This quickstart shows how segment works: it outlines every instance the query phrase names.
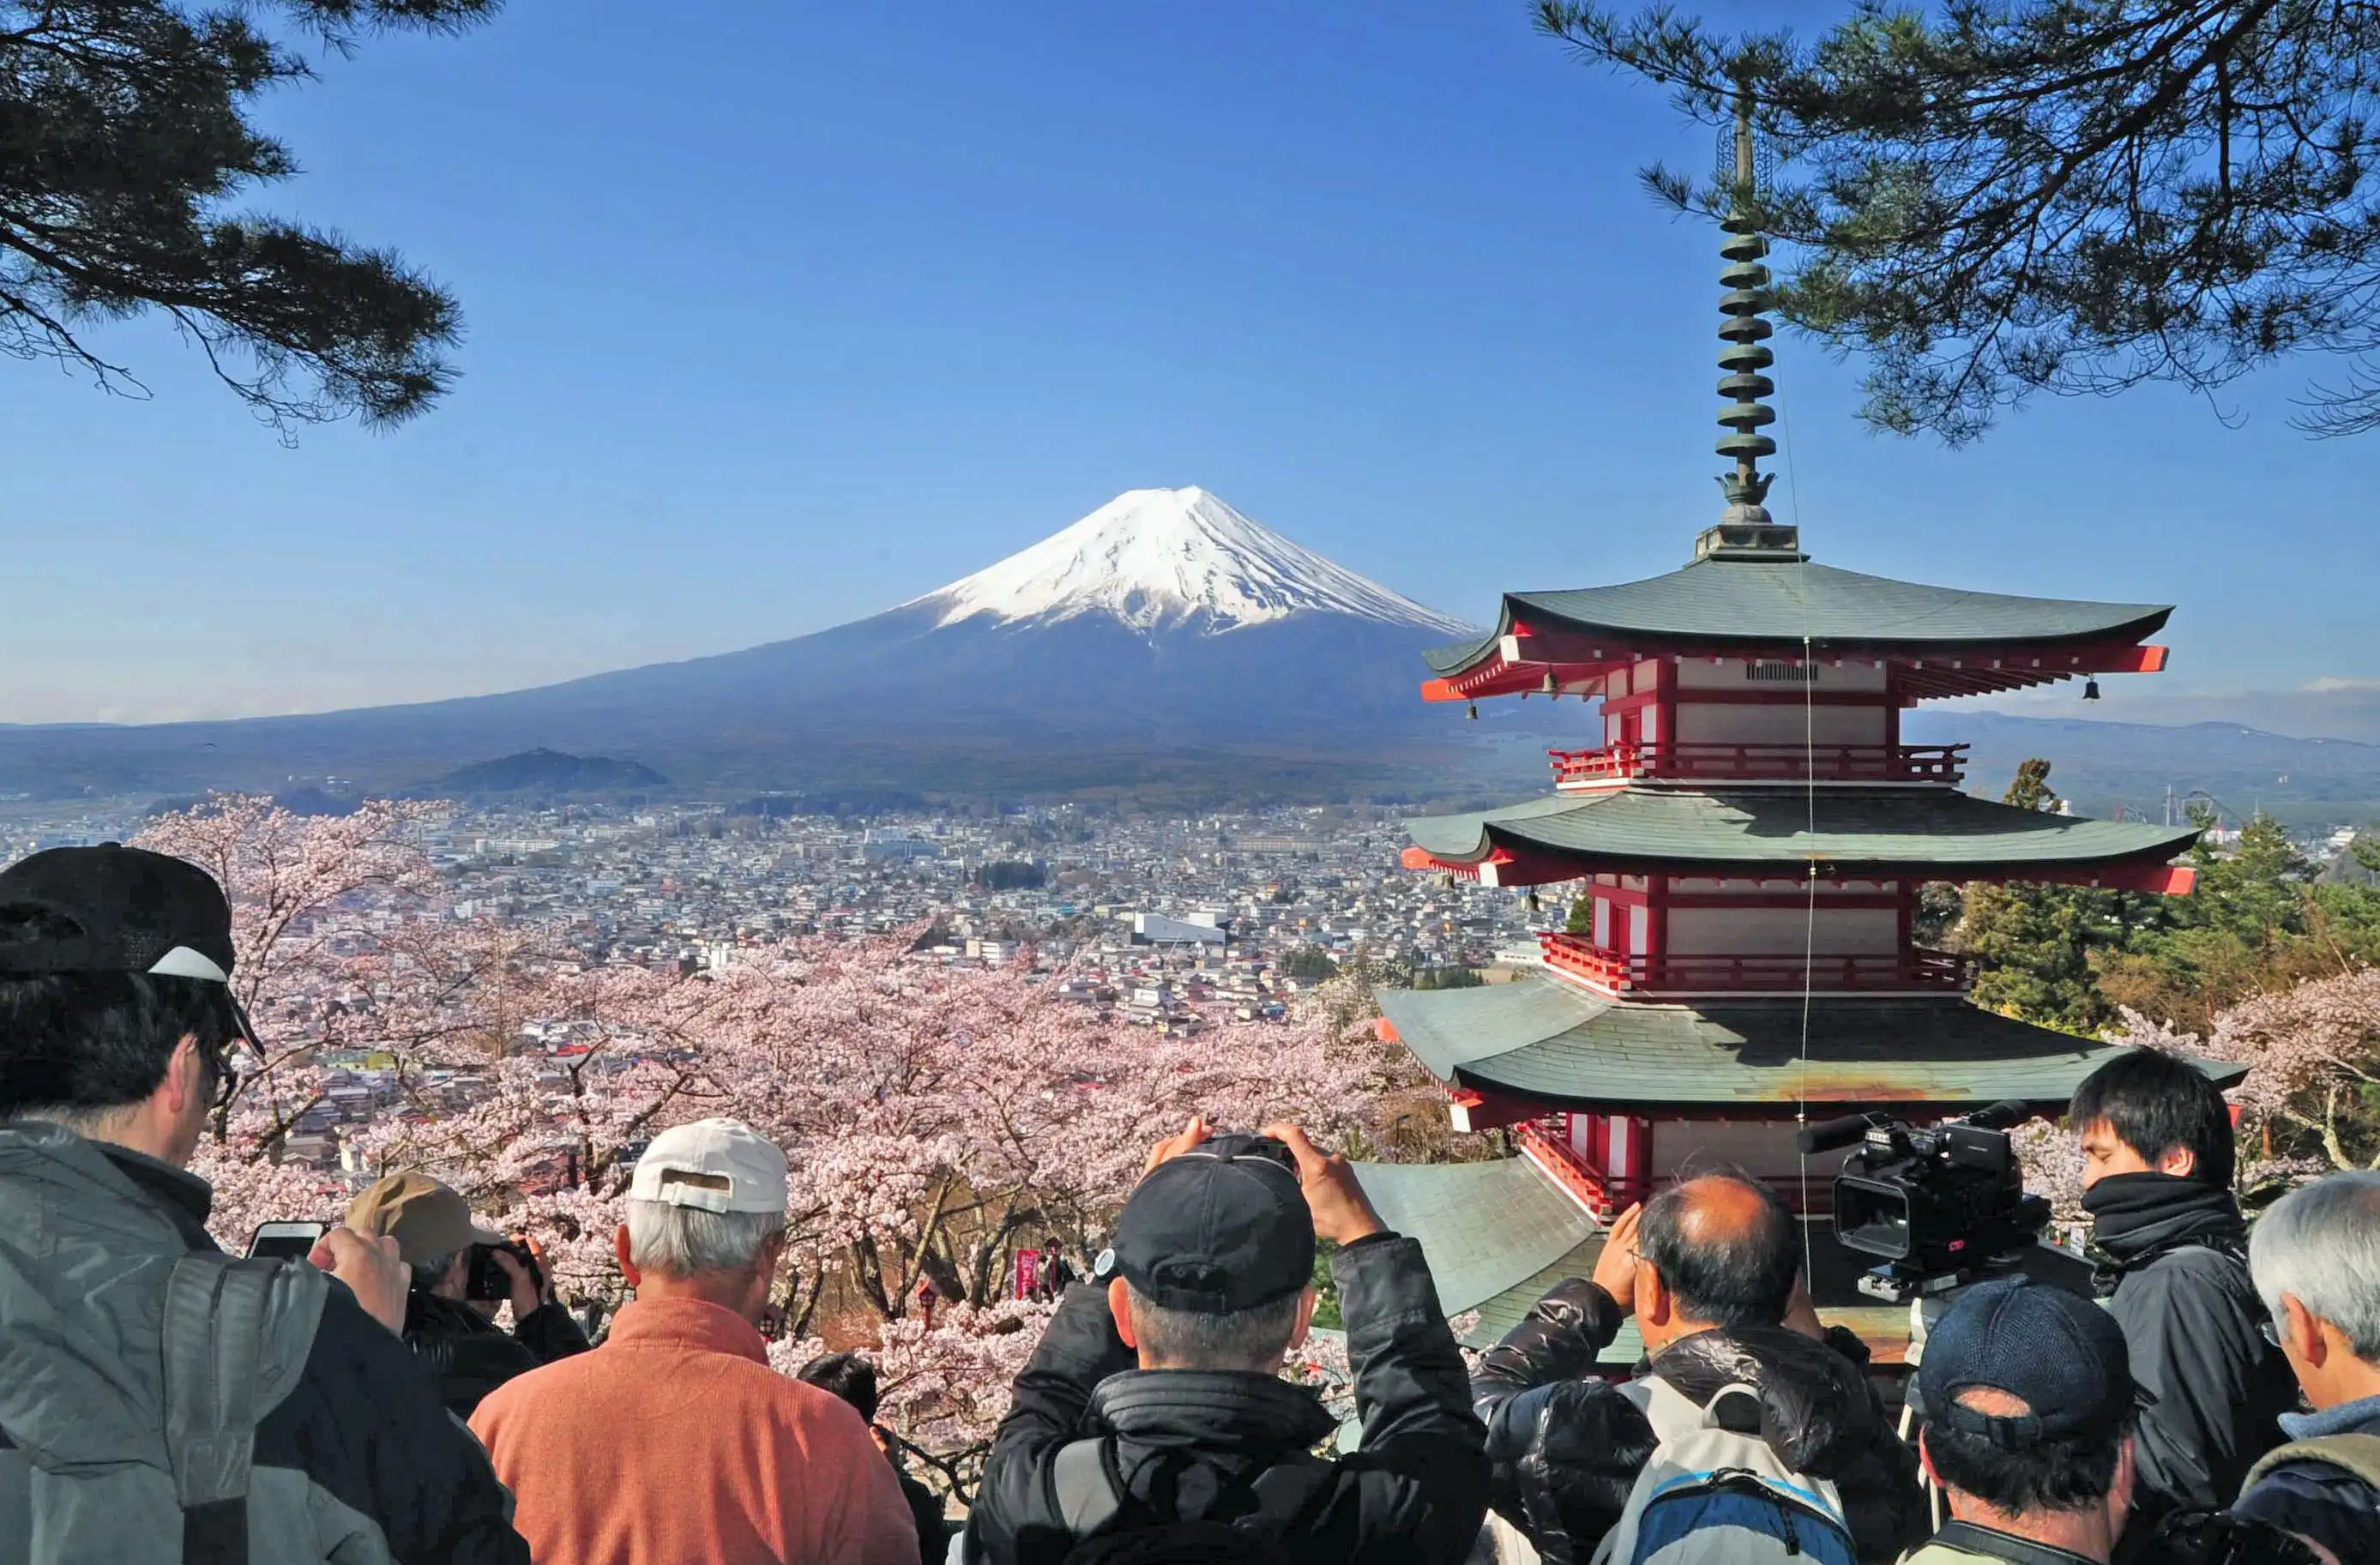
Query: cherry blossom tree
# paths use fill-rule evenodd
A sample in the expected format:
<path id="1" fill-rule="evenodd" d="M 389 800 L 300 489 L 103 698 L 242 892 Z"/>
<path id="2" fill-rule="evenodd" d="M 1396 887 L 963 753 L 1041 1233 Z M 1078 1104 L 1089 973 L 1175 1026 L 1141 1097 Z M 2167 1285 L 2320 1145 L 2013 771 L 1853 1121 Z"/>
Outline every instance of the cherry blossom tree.
<path id="1" fill-rule="evenodd" d="M 235 1246 L 264 1218 L 336 1217 L 354 1185 L 388 1171 L 423 1169 L 461 1191 L 492 1220 L 536 1238 L 565 1297 L 607 1309 L 625 1292 L 613 1245 L 635 1157 L 664 1127 L 716 1114 L 741 1119 L 783 1146 L 790 1165 L 789 1246 L 776 1293 L 788 1330 L 773 1355 L 790 1368 L 830 1341 L 878 1356 L 887 1425 L 964 1494 L 1048 1310 L 1013 1298 L 1018 1250 L 1052 1244 L 1081 1258 L 1097 1252 L 1151 1144 L 1197 1112 L 1220 1126 L 1297 1119 L 1321 1142 L 1356 1146 L 1378 1094 L 1402 1066 L 1338 1004 L 1315 1004 L 1290 1024 L 1222 1024 L 1184 1037 L 1131 1025 L 1065 999 L 1028 954 L 1004 969 L 946 967 L 914 953 L 910 939 L 801 940 L 743 950 L 733 966 L 702 974 L 625 964 L 582 967 L 536 928 L 455 916 L 416 838 L 430 807 L 374 804 L 347 818 L 299 818 L 260 799 L 226 795 L 153 824 L 142 843 L 199 861 L 225 883 L 234 904 L 240 991 L 269 1047 L 215 1124 L 196 1165 L 217 1187 L 216 1235 Z M 377 1108 L 338 1129 L 339 1172 L 291 1154 L 291 1138 L 340 1083 L 331 1060 L 364 1061 Z"/>
<path id="2" fill-rule="evenodd" d="M 2380 969 L 2356 968 L 2333 976 L 2308 979 L 2284 990 L 2253 996 L 2222 1013 L 2205 1037 L 2174 1031 L 2134 1013 L 2125 1012 L 2122 1041 L 2243 1062 L 2251 1069 L 2229 1097 L 2240 1109 L 2244 1177 L 2266 1178 L 2269 1172 L 2244 1165 L 2272 1163 L 2277 1171 L 2380 1167 Z"/>

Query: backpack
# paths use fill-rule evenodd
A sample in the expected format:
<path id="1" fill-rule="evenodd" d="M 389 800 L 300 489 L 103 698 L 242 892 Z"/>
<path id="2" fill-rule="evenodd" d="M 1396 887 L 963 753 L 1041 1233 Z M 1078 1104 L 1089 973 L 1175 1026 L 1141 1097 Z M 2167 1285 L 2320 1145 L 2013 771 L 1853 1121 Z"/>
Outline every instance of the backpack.
<path id="1" fill-rule="evenodd" d="M 2266 1453 L 2252 1466 L 2242 1486 L 2243 1494 L 2277 1466 L 2316 1461 L 2346 1471 L 2380 1495 L 2380 1434 L 2345 1433 L 2289 1442 Z"/>
<path id="2" fill-rule="evenodd" d="M 43 1559 L 138 1560 L 166 1551 L 188 1565 L 250 1565 L 249 1488 L 257 1422 L 293 1389 L 301 1375 L 327 1292 L 321 1273 L 302 1264 L 194 1252 L 174 1260 L 164 1287 L 158 1380 L 152 1386 L 128 1363 L 107 1364 L 107 1343 L 37 1304 L 30 1288 L 7 1287 L 11 1309 L 0 1316 L 0 1363 L 27 1396 L 0 1398 L 0 1535 L 42 1539 Z M 0 1254 L 0 1285 L 25 1282 Z M 178 1538 L 167 1521 L 178 1511 Z"/>
<path id="3" fill-rule="evenodd" d="M 1792 1559 L 1803 1565 L 1857 1565 L 1857 1557 L 1836 1485 L 1790 1470 L 1760 1435 L 1760 1403 L 1756 1391 L 1742 1384 L 1724 1388 L 1699 1410 L 1682 1393 L 1656 1379 L 1645 1410 L 1660 1442 L 1635 1481 L 1620 1518 L 1593 1555 L 1594 1565 L 1756 1565 Z"/>
<path id="4" fill-rule="evenodd" d="M 1194 1460 L 1183 1452 L 1169 1452 L 1153 1459 L 1160 1465 L 1146 1498 L 1135 1495 L 1121 1471 L 1113 1437 L 1081 1439 L 1062 1447 L 1053 1459 L 1051 1484 L 1060 1512 L 1075 1542 L 1063 1557 L 1063 1565 L 1195 1565 L 1208 1560 L 1234 1565 L 1290 1565 L 1299 1558 L 1286 1542 L 1310 1524 L 1333 1496 L 1336 1464 L 1305 1452 L 1293 1452 L 1249 1478 L 1236 1480 L 1219 1499 L 1231 1514 L 1184 1521 L 1178 1508 L 1178 1480 Z"/>

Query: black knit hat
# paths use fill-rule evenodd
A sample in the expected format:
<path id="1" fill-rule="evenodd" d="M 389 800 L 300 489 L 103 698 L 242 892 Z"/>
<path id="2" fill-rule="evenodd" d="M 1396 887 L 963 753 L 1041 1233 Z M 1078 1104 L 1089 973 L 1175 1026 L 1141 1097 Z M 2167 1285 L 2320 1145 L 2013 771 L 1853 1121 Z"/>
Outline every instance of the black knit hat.
<path id="1" fill-rule="evenodd" d="M 2095 1303 L 2022 1275 L 1973 1286 L 1929 1331 L 1919 1368 L 1919 1387 L 1927 1418 L 2008 1448 L 2023 1449 L 2051 1438 L 2083 1434 L 2112 1435 L 2123 1429 L 2142 1398 L 2131 1374 L 2126 1339 L 2113 1316 Z M 2022 1401 L 2027 1413 L 1995 1416 L 1958 1402 L 1961 1393 L 1980 1388 L 1999 1391 Z"/>

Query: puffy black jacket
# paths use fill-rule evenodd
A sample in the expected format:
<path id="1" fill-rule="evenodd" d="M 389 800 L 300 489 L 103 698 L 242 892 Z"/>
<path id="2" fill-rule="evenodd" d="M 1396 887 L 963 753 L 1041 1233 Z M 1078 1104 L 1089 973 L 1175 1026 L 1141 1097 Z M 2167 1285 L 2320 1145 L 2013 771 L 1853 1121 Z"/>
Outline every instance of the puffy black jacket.
<path id="1" fill-rule="evenodd" d="M 1163 1503 L 1186 1521 L 1227 1520 L 1258 1473 L 1310 1460 L 1300 1455 L 1331 1434 L 1336 1424 L 1312 1392 L 1266 1374 L 1141 1369 L 1116 1333 L 1102 1289 L 1081 1285 L 1069 1291 L 1014 1389 L 1014 1406 L 997 1433 L 969 1523 L 967 1558 L 998 1565 L 1050 1565 L 1075 1545 L 1053 1483 L 1057 1452 L 1081 1438 L 1112 1437 L 1116 1467 L 1133 1501 L 1156 1507 L 1155 1486 L 1168 1489 Z M 1298 1535 L 1282 1539 L 1293 1558 L 1311 1565 L 1453 1565 L 1472 1547 L 1485 1513 L 1488 1473 L 1480 1426 L 1468 1409 L 1463 1365 L 1416 1242 L 1384 1233 L 1342 1247 L 1333 1259 L 1363 1433 L 1358 1450 L 1332 1464 L 1300 1511 Z"/>
<path id="2" fill-rule="evenodd" d="M 565 1308 L 557 1303 L 547 1303 L 520 1320 L 509 1335 L 468 1304 L 416 1290 L 408 1299 L 405 1340 L 435 1379 L 444 1406 L 466 1422 L 487 1393 L 523 1372 L 589 1350 L 588 1339 Z"/>
<path id="3" fill-rule="evenodd" d="M 1472 1382 L 1475 1408 L 1488 1425 L 1493 1501 L 1501 1515 L 1529 1535 L 1549 1565 L 1584 1565 L 1613 1525 L 1658 1442 L 1638 1401 L 1592 1373 L 1597 1355 L 1616 1336 L 1624 1317 L 1611 1296 L 1591 1280 L 1572 1279 L 1553 1288 L 1486 1358 Z M 1838 1328 L 1824 1342 L 1779 1328 L 1702 1332 L 1674 1341 L 1649 1361 L 1649 1372 L 1700 1406 L 1730 1383 L 1754 1387 L 1762 1403 L 1762 1436 L 1789 1467 L 1835 1483 L 1862 1561 L 1889 1562 L 1931 1529 L 1914 1452 L 1893 1434 L 1877 1393 L 1864 1379 L 1865 1347 Z"/>

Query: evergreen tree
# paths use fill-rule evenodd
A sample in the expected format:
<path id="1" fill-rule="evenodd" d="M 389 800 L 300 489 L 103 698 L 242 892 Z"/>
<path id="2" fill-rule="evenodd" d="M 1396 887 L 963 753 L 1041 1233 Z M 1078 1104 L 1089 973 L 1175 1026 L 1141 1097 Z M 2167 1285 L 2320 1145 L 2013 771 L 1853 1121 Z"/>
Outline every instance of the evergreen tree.
<path id="1" fill-rule="evenodd" d="M 1573 935 L 1592 936 L 1594 917 L 1594 901 L 1591 895 L 1582 894 L 1572 903 L 1565 924 L 1565 932 Z"/>
<path id="2" fill-rule="evenodd" d="M 2332 0 L 1949 0 L 1937 12 L 1857 0 L 1847 18 L 1806 42 L 1782 31 L 1730 37 L 1658 6 L 1633 17 L 1567 0 L 1539 0 L 1539 25 L 1588 57 L 1660 83 L 1691 115 L 1726 125 L 1745 93 L 1770 144 L 1791 156 L 1794 177 L 1764 186 L 1755 205 L 1766 232 L 1801 247 L 1804 260 L 1779 294 L 1789 319 L 1868 361 L 1866 417 L 1885 429 L 1964 441 L 2034 392 L 2100 393 L 2157 379 L 2205 392 L 2285 355 L 2315 351 L 2350 357 L 2344 383 L 2314 386 L 2303 421 L 2320 432 L 2362 431 L 2380 423 L 2380 377 L 2362 358 L 2380 347 L 2380 189 L 2367 176 L 2378 149 L 2369 103 L 2380 81 L 2380 15 Z M 1679 208 L 1720 212 L 1743 192 L 1655 168 L 1646 181 Z"/>
<path id="3" fill-rule="evenodd" d="M 2168 1025 L 2202 1033 L 2211 1030 L 2220 1013 L 2253 996 L 2287 989 L 2305 980 L 2341 976 L 2380 962 L 2380 890 L 2350 883 L 2317 884 L 2315 870 L 2276 820 L 2261 814 L 2243 824 L 2236 845 L 2223 853 L 2204 839 L 2192 855 L 2198 881 L 2191 896 L 2171 900 L 2155 922 L 2139 930 L 2125 953 L 2107 961 L 2101 983 L 2110 998 Z M 2201 806 L 2192 816 L 2202 827 L 2215 824 L 2213 812 Z"/>
<path id="4" fill-rule="evenodd" d="M 1959 934 L 1961 950 L 1979 960 L 1973 997 L 1978 1004 L 2020 1018 L 2086 1035 L 2096 1033 L 2114 1017 L 2114 1008 L 2099 989 L 2093 964 L 2094 951 L 2113 941 L 2118 932 L 2111 894 L 2076 887 L 2019 883 L 2005 885 L 1973 882 L 1967 887 Z M 2035 757 L 2023 762 L 2002 802 L 2022 809 L 2055 812 L 2061 803 L 2047 786 L 2051 762 Z"/>
<path id="5" fill-rule="evenodd" d="M 314 76 L 302 42 L 342 55 L 370 30 L 459 30 L 493 12 L 499 0 L 273 0 L 263 5 L 211 6 L 169 0 L 0 0 L 0 355 L 60 360 L 90 373 L 103 388 L 140 392 L 140 382 L 91 343 L 91 327 L 156 309 L 167 315 L 235 393 L 277 427 L 358 414 L 369 423 L 392 424 L 424 410 L 454 376 L 444 354 L 460 332 L 455 300 L 388 250 L 363 248 L 327 231 L 230 209 L 231 200 L 298 171 L 291 150 L 249 117 L 261 95 Z M 286 37 L 260 26 L 259 15 L 278 15 Z"/>

